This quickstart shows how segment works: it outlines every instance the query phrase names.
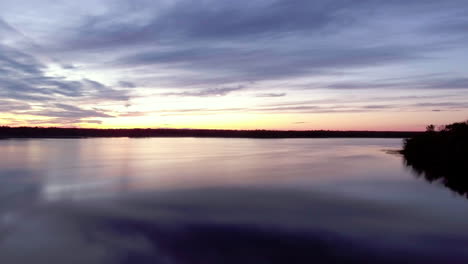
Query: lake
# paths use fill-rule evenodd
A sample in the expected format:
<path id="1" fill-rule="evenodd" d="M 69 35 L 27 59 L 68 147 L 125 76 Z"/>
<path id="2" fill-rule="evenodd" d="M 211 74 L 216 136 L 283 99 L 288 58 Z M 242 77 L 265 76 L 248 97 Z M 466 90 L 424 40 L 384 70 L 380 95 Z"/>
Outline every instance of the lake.
<path id="1" fill-rule="evenodd" d="M 390 151 L 401 149 L 403 139 L 234 139 L 200 138 L 106 138 L 102 139 L 56 139 L 0 140 L 0 263 L 268 263 L 468 263 L 468 200 L 436 182 L 430 183 L 406 167 L 401 156 Z"/>

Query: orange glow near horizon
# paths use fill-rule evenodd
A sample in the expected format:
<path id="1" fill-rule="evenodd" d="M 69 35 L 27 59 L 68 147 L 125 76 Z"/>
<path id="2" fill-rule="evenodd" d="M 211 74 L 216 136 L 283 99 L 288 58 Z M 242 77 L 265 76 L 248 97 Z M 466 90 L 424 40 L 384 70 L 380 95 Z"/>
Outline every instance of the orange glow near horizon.
<path id="1" fill-rule="evenodd" d="M 96 120 L 103 123 L 78 123 L 74 124 L 64 123 L 56 123 L 51 118 L 25 115 L 2 114 L 0 120 L 5 120 L 0 125 L 9 126 L 30 126 L 53 127 L 100 128 L 105 129 L 116 128 L 120 129 L 143 128 L 208 129 L 226 129 L 253 130 L 257 129 L 276 130 L 335 130 L 400 131 L 423 131 L 428 124 L 442 125 L 454 122 L 463 121 L 468 114 L 462 112 L 452 116 L 448 119 L 444 113 L 436 112 L 427 113 L 423 112 L 408 112 L 403 115 L 397 112 L 386 112 L 382 113 L 343 113 L 321 114 L 308 114 L 286 113 L 282 114 L 240 113 L 220 113 L 213 115 L 195 115 L 149 116 L 110 118 L 103 118 Z"/>

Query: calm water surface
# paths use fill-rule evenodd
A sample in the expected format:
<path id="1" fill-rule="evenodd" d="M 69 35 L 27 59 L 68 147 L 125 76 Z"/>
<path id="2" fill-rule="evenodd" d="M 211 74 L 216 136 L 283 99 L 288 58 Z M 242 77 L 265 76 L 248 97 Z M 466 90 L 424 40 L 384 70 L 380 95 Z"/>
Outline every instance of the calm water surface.
<path id="1" fill-rule="evenodd" d="M 142 139 L 108 138 L 104 139 L 60 139 L 0 140 L 0 263 L 314 263 L 401 263 L 407 261 L 414 263 L 468 263 L 468 201 L 437 183 L 430 183 L 415 176 L 404 164 L 401 156 L 385 151 L 401 149 L 402 139 L 236 139 L 162 138 Z"/>

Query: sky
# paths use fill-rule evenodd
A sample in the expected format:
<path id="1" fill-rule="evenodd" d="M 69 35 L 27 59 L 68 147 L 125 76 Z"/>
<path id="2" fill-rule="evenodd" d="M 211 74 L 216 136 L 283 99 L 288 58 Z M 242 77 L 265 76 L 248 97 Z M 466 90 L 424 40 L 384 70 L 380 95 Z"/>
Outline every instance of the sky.
<path id="1" fill-rule="evenodd" d="M 185 1 L 181 0 L 86 0 L 76 1 L 54 0 L 1 0 L 0 5 L 0 125 L 117 128 L 195 128 L 309 130 L 320 129 L 343 130 L 423 130 L 427 124 L 441 125 L 468 119 L 468 0 L 383 1 L 372 0 L 240 0 L 236 1 L 218 0 Z"/>

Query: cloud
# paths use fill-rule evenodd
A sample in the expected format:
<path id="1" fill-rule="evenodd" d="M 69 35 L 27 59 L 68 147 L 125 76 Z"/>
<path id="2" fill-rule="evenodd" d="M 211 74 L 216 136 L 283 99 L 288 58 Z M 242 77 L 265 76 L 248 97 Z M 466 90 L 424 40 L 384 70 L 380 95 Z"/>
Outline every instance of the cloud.
<path id="1" fill-rule="evenodd" d="M 32 108 L 28 104 L 14 103 L 10 103 L 3 107 L 3 103 L 1 100 L 2 105 L 0 107 L 0 112 L 8 112 L 30 117 L 28 118 L 22 118 L 20 121 L 12 119 L 6 120 L 13 125 L 22 125 L 26 124 L 31 125 L 44 125 L 55 124 L 60 125 L 91 124 L 103 124 L 102 118 L 113 118 L 114 116 L 101 109 L 93 108 L 89 109 L 67 104 L 59 103 L 43 106 L 39 110 L 38 107 Z M 30 116 L 39 117 L 46 117 L 46 119 L 43 118 L 39 119 L 31 119 Z"/>
<path id="2" fill-rule="evenodd" d="M 431 23 L 424 23 L 441 12 L 452 13 L 462 21 L 466 21 L 457 11 L 457 4 L 446 4 L 435 1 L 429 1 L 409 4 L 399 1 L 334 1 L 279 0 L 273 1 L 205 1 L 198 3 L 187 1 L 175 1 L 165 4 L 138 1 L 137 5 L 124 0 L 100 15 L 84 17 L 74 30 L 68 32 L 60 44 L 69 52 L 95 50 L 111 53 L 109 65 L 126 69 L 144 69 L 159 67 L 178 71 L 164 80 L 169 86 L 218 85 L 248 81 L 276 80 L 306 76 L 317 76 L 371 67 L 380 67 L 428 59 L 428 55 L 448 48 L 444 41 L 433 38 L 433 32 L 428 32 L 421 27 L 430 24 L 436 28 L 444 23 L 439 19 L 431 19 Z M 410 27 L 394 29 L 393 20 L 407 14 L 409 10 L 423 22 Z M 380 34 L 387 30 L 401 31 L 403 40 Z M 381 20 L 380 28 L 374 28 L 373 24 Z M 161 79 L 155 77 L 155 83 L 161 83 Z M 417 41 L 410 40 L 411 36 L 416 36 Z M 369 29 L 365 33 L 362 28 Z"/>
<path id="3" fill-rule="evenodd" d="M 0 75 L 0 94 L 2 97 L 15 99 L 44 101 L 53 100 L 56 96 L 60 96 L 73 98 L 80 97 L 98 97 L 107 98 L 115 100 L 128 100 L 129 97 L 126 91 L 121 91 L 113 89 L 93 80 L 88 79 L 76 80 L 68 80 L 63 77 L 52 77 L 47 75 L 46 71 L 47 67 L 34 56 L 11 47 L 0 44 L 0 71 L 3 75 Z"/>
<path id="4" fill-rule="evenodd" d="M 456 78 L 452 78 L 438 79 L 431 80 L 427 82 L 422 82 L 422 86 L 427 88 L 440 89 L 468 89 L 468 78 L 466 77 L 460 77 Z"/>
<path id="5" fill-rule="evenodd" d="M 322 1 L 311 2 L 304 0 L 289 1 L 285 0 L 278 1 L 239 1 L 235 3 L 228 1 L 205 1 L 196 3 L 189 1 L 175 1 L 164 6 L 139 2 L 148 10 L 140 13 L 147 19 L 141 19 L 137 22 L 133 19 L 128 19 L 128 1 L 123 1 L 122 9 L 113 9 L 106 14 L 98 16 L 88 16 L 76 29 L 77 35 L 72 35 L 70 40 L 66 43 L 71 49 L 82 48 L 94 48 L 141 44 L 155 41 L 173 44 L 173 42 L 192 40 L 206 40 L 210 41 L 218 39 L 244 39 L 248 37 L 275 35 L 292 32 L 323 30 L 328 27 L 344 27 L 352 21 L 353 13 L 344 11 L 358 5 L 350 1 L 336 1 L 329 3 Z M 154 14 L 148 17 L 147 13 Z M 245 8 L 249 2 L 249 8 Z"/>
<path id="6" fill-rule="evenodd" d="M 118 86 L 128 88 L 134 88 L 137 86 L 133 83 L 128 81 L 119 81 L 118 84 Z"/>
<path id="7" fill-rule="evenodd" d="M 90 109 L 84 109 L 76 106 L 64 104 L 55 104 L 55 110 L 31 111 L 25 113 L 40 116 L 52 117 L 63 118 L 71 118 L 75 119 L 90 118 L 98 118 L 96 117 L 105 118 L 112 117 L 112 115 L 106 114 L 104 111 L 96 109 L 88 110 Z"/>
<path id="8" fill-rule="evenodd" d="M 5 100 L 0 100 L 0 113 L 3 112 L 10 112 L 19 111 L 30 110 L 31 108 L 31 106 L 29 104 L 21 102 Z"/>
<path id="9" fill-rule="evenodd" d="M 440 108 L 439 111 L 459 111 L 463 109 L 468 109 L 468 104 L 464 103 L 445 102 L 437 103 L 426 102 L 424 103 L 412 103 L 396 102 L 392 104 L 370 104 L 366 101 L 360 102 L 343 102 L 339 104 L 330 104 L 325 102 L 312 104 L 313 103 L 305 101 L 303 102 L 292 102 L 279 104 L 279 106 L 275 106 L 275 104 L 270 104 L 270 106 L 246 107 L 242 108 L 223 108 L 213 109 L 205 108 L 164 110 L 155 112 L 157 114 L 166 116 L 189 115 L 209 115 L 238 112 L 264 114 L 287 113 L 327 114 L 328 113 L 346 113 L 387 112 L 391 111 L 398 112 L 429 111 L 433 111 L 434 106 Z M 138 113 L 140 116 L 142 113 Z M 132 117 L 134 114 L 130 114 Z"/>
<path id="10" fill-rule="evenodd" d="M 435 76 L 437 77 L 426 77 L 423 79 L 418 77 L 413 79 L 409 78 L 404 80 L 395 81 L 381 80 L 376 80 L 372 82 L 352 81 L 342 82 L 338 82 L 326 85 L 322 85 L 318 84 L 314 87 L 318 88 L 339 89 L 396 89 L 404 87 L 414 89 L 434 89 L 438 90 L 455 89 L 468 89 L 468 78 L 455 76 L 447 77 Z"/>
<path id="11" fill-rule="evenodd" d="M 0 44 L 0 69 L 6 76 L 13 75 L 32 75 L 41 74 L 45 67 L 45 66 L 32 56 L 19 50 L 10 47 L 2 44 Z"/>
<path id="12" fill-rule="evenodd" d="M 236 2 L 211 0 L 198 2 L 180 0 L 163 3 L 146 1 L 134 1 L 126 0 L 107 7 L 107 12 L 102 12 L 98 15 L 89 15 L 83 18 L 73 31 L 69 31 L 68 41 L 64 43 L 71 49 L 99 49 L 103 47 L 109 48 L 152 43 L 158 45 L 172 45 L 187 41 L 210 42 L 221 40 L 234 42 L 255 39 L 269 39 L 281 36 L 289 36 L 315 34 L 335 34 L 366 22 L 381 18 L 390 20 L 395 17 L 400 17 L 410 13 L 414 16 L 435 18 L 438 13 L 444 12 L 452 14 L 453 23 L 446 23 L 440 19 L 432 19 L 431 27 L 433 32 L 447 32 L 447 28 L 459 28 L 466 20 L 463 13 L 458 8 L 464 4 L 462 0 L 445 3 L 434 0 L 409 3 L 402 1 L 379 1 L 321 0 L 315 1 L 299 0 L 253 1 L 241 0 Z"/>
<path id="13" fill-rule="evenodd" d="M 257 97 L 283 97 L 287 95 L 286 93 L 260 93 L 255 95 Z"/>
<path id="14" fill-rule="evenodd" d="M 205 84 L 210 81 L 215 84 L 232 83 L 243 81 L 259 81 L 280 79 L 304 76 L 305 75 L 314 76 L 331 74 L 351 68 L 355 68 L 371 66 L 376 66 L 417 59 L 422 59 L 424 50 L 419 47 L 385 46 L 367 47 L 321 46 L 312 48 L 308 47 L 297 47 L 296 49 L 283 51 L 278 48 L 269 48 L 251 47 L 247 49 L 243 48 L 223 48 L 201 47 L 167 51 L 153 50 L 135 54 L 121 58 L 115 64 L 129 67 L 170 66 L 180 70 L 199 73 L 197 75 L 185 74 L 171 80 L 174 85 L 187 84 L 191 85 L 198 84 Z"/>
<path id="15" fill-rule="evenodd" d="M 232 92 L 237 91 L 244 89 L 244 86 L 238 85 L 240 86 L 234 87 L 214 88 L 205 89 L 194 91 L 175 92 L 167 93 L 162 94 L 162 95 L 169 96 L 192 96 L 199 97 L 220 96 L 224 96 Z"/>
<path id="16" fill-rule="evenodd" d="M 108 118 L 112 116 L 98 110 L 87 110 L 68 104 L 55 102 L 66 102 L 71 103 L 85 100 L 104 101 L 127 101 L 130 97 L 129 92 L 123 89 L 118 90 L 107 86 L 97 81 L 86 78 L 75 80 L 70 80 L 61 76 L 51 76 L 47 74 L 48 67 L 41 59 L 25 51 L 0 43 L 0 97 L 6 99 L 1 101 L 0 112 L 23 114 L 35 116 L 42 116 L 49 117 L 49 120 L 39 121 L 30 120 L 29 124 L 40 124 L 41 122 L 50 123 L 51 119 L 54 123 L 60 124 L 69 123 L 67 124 L 88 122 L 95 123 L 102 123 L 98 120 L 82 120 L 88 118 Z M 30 108 L 33 103 L 35 108 Z M 11 124 L 15 122 L 8 122 Z"/>
<path id="17" fill-rule="evenodd" d="M 468 103 L 466 102 L 428 102 L 424 103 L 418 103 L 413 105 L 413 106 L 420 107 L 435 107 L 454 108 L 468 108 Z"/>
<path id="18" fill-rule="evenodd" d="M 61 66 L 63 67 L 61 68 L 69 70 L 73 70 L 78 68 L 77 66 L 70 64 L 65 64 Z"/>

